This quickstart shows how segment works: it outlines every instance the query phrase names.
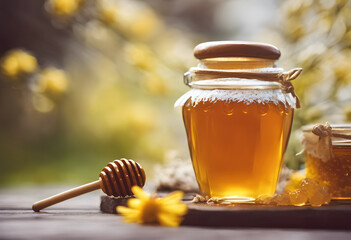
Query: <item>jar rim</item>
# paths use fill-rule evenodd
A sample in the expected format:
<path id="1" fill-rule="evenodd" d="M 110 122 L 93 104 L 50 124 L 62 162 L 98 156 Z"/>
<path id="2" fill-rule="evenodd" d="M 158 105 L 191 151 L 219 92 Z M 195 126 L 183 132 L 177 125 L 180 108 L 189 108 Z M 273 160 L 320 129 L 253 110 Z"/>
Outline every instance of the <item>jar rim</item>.
<path id="1" fill-rule="evenodd" d="M 253 70 L 229 70 L 209 69 L 205 69 L 198 67 L 192 67 L 189 71 L 184 74 L 184 83 L 189 86 L 193 88 L 216 89 L 254 89 L 258 90 L 271 89 L 277 89 L 281 88 L 281 84 L 273 78 L 269 81 L 261 79 L 263 75 L 269 76 L 269 79 L 272 75 L 276 76 L 283 72 L 283 69 L 279 68 L 261 68 Z"/>
<path id="2" fill-rule="evenodd" d="M 344 123 L 340 124 L 330 124 L 330 125 L 332 128 L 332 133 L 335 134 L 350 134 L 351 136 L 351 124 L 349 123 Z M 337 137 L 332 137 L 332 144 L 335 145 L 351 145 L 351 140 Z M 305 133 L 312 133 L 312 131 L 314 124 L 310 124 L 302 127 L 301 128 L 302 132 Z"/>
<path id="3" fill-rule="evenodd" d="M 330 125 L 332 128 L 332 132 L 339 133 L 344 133 L 351 132 L 351 123 L 342 123 L 340 124 L 330 124 Z M 301 128 L 303 132 L 311 132 L 315 124 L 310 124 L 306 125 L 301 127 Z"/>
<path id="4" fill-rule="evenodd" d="M 256 80 L 249 79 L 227 78 L 218 78 L 214 79 L 202 80 L 193 81 L 187 84 L 192 88 L 209 89 L 224 89 L 249 90 L 269 90 L 280 89 L 280 84 L 276 82 L 271 82 Z"/>

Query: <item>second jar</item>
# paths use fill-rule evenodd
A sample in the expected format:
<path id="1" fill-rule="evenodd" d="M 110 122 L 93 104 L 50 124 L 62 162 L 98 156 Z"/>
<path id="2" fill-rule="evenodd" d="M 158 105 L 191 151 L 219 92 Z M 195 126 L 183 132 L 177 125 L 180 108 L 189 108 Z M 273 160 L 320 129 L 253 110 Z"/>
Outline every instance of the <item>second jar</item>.
<path id="1" fill-rule="evenodd" d="M 185 94 L 176 102 L 176 106 L 182 106 L 182 111 L 193 168 L 202 194 L 235 202 L 242 202 L 254 200 L 261 195 L 274 195 L 282 162 L 283 155 L 288 142 L 294 110 L 297 100 L 293 92 L 287 87 L 292 86 L 289 81 L 297 76 L 301 70 L 289 73 L 284 73 L 282 69 L 273 67 L 281 52 L 276 47 L 267 44 L 246 42 L 209 42 L 198 45 L 194 51 L 194 56 L 200 60 L 198 67 L 192 68 L 185 74 L 185 83 L 191 87 L 190 91 Z"/>

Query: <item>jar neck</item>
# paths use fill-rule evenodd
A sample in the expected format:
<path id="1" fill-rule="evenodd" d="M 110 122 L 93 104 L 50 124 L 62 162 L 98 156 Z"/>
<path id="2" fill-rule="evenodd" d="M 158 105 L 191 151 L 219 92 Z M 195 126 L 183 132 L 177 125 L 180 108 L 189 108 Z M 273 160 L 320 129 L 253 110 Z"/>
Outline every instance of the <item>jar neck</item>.
<path id="1" fill-rule="evenodd" d="M 275 61 L 273 60 L 260 58 L 244 57 L 221 57 L 219 58 L 211 58 L 203 59 L 199 60 L 199 64 L 198 66 L 199 68 L 210 69 L 220 69 L 224 70 L 235 69 L 253 69 L 266 68 L 270 68 L 274 67 Z"/>
<path id="2" fill-rule="evenodd" d="M 302 70 L 301 68 L 296 68 L 289 71 L 285 72 L 280 68 L 276 68 L 274 60 L 258 58 L 240 57 L 236 57 L 214 58 L 201 59 L 198 67 L 194 67 L 184 74 L 184 83 L 189 86 L 194 88 L 211 89 L 258 89 L 262 90 L 275 89 L 281 89 L 284 94 L 289 94 L 295 99 L 296 107 L 300 109 L 300 102 L 295 93 L 294 88 L 290 81 L 298 77 Z"/>
<path id="3" fill-rule="evenodd" d="M 253 89 L 256 84 L 258 89 L 275 89 L 279 88 L 279 84 L 274 82 L 267 83 L 261 82 L 263 83 L 249 81 L 246 85 L 238 82 L 238 80 L 251 79 L 258 79 L 259 75 L 270 70 L 270 72 L 276 72 L 280 73 L 283 69 L 274 68 L 275 62 L 274 60 L 254 57 L 218 57 L 214 58 L 210 58 L 200 59 L 197 67 L 192 68 L 185 74 L 184 79 L 186 85 L 199 88 L 209 87 L 218 88 L 216 87 L 225 88 L 231 88 L 229 87 L 244 89 Z M 241 75 L 240 73 L 250 71 L 253 76 Z M 223 83 L 227 85 L 225 87 Z"/>
<path id="4" fill-rule="evenodd" d="M 199 88 L 204 88 L 239 89 L 278 89 L 282 87 L 279 82 L 282 74 L 283 74 L 283 69 L 279 68 L 268 68 L 234 69 L 211 69 L 198 67 L 194 67 L 189 69 L 189 71 L 184 74 L 184 83 L 189 86 Z"/>

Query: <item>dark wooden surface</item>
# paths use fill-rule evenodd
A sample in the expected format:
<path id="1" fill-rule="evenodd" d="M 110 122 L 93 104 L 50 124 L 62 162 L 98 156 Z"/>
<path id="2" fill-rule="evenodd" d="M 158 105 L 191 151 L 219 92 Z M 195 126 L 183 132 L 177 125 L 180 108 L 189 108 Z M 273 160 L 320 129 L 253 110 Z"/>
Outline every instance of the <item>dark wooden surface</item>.
<path id="1" fill-rule="evenodd" d="M 101 192 L 99 191 L 75 198 L 59 204 L 39 213 L 34 213 L 31 209 L 31 204 L 35 201 L 69 188 L 70 187 L 27 187 L 23 188 L 0 189 L 0 239 L 178 239 L 238 239 L 242 240 L 249 239 L 268 239 L 266 240 L 283 239 L 314 239 L 318 240 L 329 239 L 350 239 L 351 232 L 346 230 L 306 229 L 266 228 L 243 228 L 239 227 L 233 228 L 182 226 L 178 228 L 171 228 L 155 226 L 143 226 L 135 224 L 124 224 L 121 216 L 114 214 L 107 214 L 101 213 L 99 209 Z"/>
<path id="2" fill-rule="evenodd" d="M 198 203 L 196 204 L 190 202 L 190 200 L 184 199 L 184 201 L 188 206 L 188 211 L 181 225 L 195 226 L 226 227 L 236 227 L 251 228 L 255 227 L 266 228 L 290 228 L 323 229 L 340 229 L 351 230 L 351 206 L 350 202 L 332 201 L 328 206 L 316 207 L 305 206 L 301 207 L 287 206 L 270 206 L 247 204 L 238 204 L 235 206 L 226 206 L 215 204 Z M 127 200 L 123 198 L 111 198 L 107 196 L 102 196 L 100 207 L 101 211 L 107 213 L 116 213 L 116 206 L 122 205 L 126 205 Z"/>

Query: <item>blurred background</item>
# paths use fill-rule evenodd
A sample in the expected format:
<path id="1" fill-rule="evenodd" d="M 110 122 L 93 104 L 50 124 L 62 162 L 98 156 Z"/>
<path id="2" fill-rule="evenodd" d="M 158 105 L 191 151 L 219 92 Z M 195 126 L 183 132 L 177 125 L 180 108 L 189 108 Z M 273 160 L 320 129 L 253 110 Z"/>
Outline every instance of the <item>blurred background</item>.
<path id="1" fill-rule="evenodd" d="M 109 161 L 123 157 L 134 159 L 142 164 L 152 180 L 154 166 L 170 161 L 174 158 L 189 158 L 184 128 L 180 111 L 173 108 L 174 101 L 189 89 L 182 82 L 182 74 L 197 64 L 191 52 L 199 42 L 215 40 L 239 40 L 260 41 L 276 45 L 283 53 L 278 65 L 288 70 L 293 67 L 303 67 L 303 74 L 293 83 L 302 103 L 303 108 L 296 111 L 292 135 L 285 158 L 287 166 L 293 169 L 304 168 L 304 156 L 294 156 L 300 151 L 299 128 L 305 124 L 328 121 L 338 123 L 351 122 L 351 0 L 266 0 L 194 0 L 190 1 L 162 0 L 14 0 L 8 1 L 0 0 L 0 186 L 24 185 L 50 183 L 84 183 L 96 179 L 100 171 Z"/>

